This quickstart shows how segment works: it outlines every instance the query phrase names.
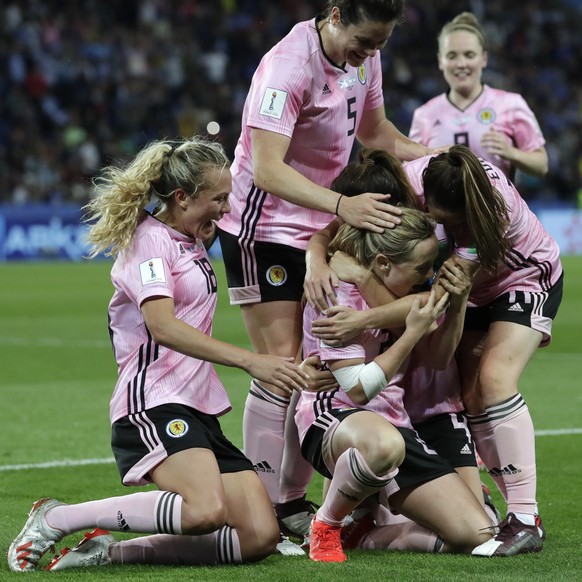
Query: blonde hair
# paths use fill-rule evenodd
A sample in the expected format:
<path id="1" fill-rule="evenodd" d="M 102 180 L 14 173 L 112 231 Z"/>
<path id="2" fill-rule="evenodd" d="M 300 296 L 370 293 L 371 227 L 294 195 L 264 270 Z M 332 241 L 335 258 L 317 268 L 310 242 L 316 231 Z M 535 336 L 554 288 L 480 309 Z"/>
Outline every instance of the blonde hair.
<path id="1" fill-rule="evenodd" d="M 438 36 L 438 41 L 439 53 L 445 37 L 454 32 L 461 31 L 465 31 L 474 34 L 477 38 L 484 51 L 487 51 L 487 39 L 483 29 L 474 14 L 470 12 L 462 12 L 450 21 L 443 26 Z"/>
<path id="2" fill-rule="evenodd" d="M 375 257 L 379 254 L 384 254 L 393 264 L 400 264 L 409 260 L 417 244 L 433 236 L 436 224 L 429 214 L 416 209 L 401 207 L 402 213 L 399 217 L 402 222 L 391 229 L 387 229 L 382 233 L 377 233 L 364 229 L 356 228 L 346 223 L 341 226 L 329 246 L 329 253 L 332 254 L 336 251 L 342 251 L 353 257 L 363 266 L 371 268 Z"/>
<path id="3" fill-rule="evenodd" d="M 454 145 L 446 152 L 431 159 L 423 174 L 423 182 L 426 203 L 440 210 L 464 215 L 482 266 L 488 272 L 495 273 L 501 260 L 506 256 L 511 246 L 506 234 L 510 221 L 507 206 L 502 195 L 492 184 L 481 162 L 469 148 L 463 145 Z"/>
<path id="4" fill-rule="evenodd" d="M 173 204 L 175 190 L 182 189 L 194 198 L 209 185 L 208 180 L 212 170 L 221 171 L 229 166 L 229 161 L 222 146 L 201 136 L 195 136 L 189 139 L 174 141 L 165 140 L 153 142 L 144 147 L 126 167 L 107 166 L 103 169 L 100 176 L 93 180 L 94 197 L 83 209 L 85 213 L 83 221 L 91 223 L 87 236 L 90 247 L 88 257 L 92 258 L 103 251 L 108 256 L 117 254 L 129 246 L 137 226 L 146 216 L 146 207 L 152 202 L 156 202 L 162 211 Z"/>

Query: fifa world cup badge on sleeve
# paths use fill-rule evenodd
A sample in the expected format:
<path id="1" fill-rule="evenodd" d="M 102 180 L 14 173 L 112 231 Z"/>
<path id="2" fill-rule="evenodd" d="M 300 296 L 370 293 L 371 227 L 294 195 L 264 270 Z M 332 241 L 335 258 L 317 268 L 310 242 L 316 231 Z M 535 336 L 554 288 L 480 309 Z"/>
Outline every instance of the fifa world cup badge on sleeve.
<path id="1" fill-rule="evenodd" d="M 260 114 L 266 116 L 281 119 L 288 94 L 286 91 L 278 90 L 280 89 L 266 88 L 260 109 Z"/>
<path id="2" fill-rule="evenodd" d="M 153 258 L 140 264 L 140 270 L 142 285 L 146 285 L 159 282 L 164 283 L 166 282 L 165 272 L 162 259 L 158 257 L 159 258 Z"/>

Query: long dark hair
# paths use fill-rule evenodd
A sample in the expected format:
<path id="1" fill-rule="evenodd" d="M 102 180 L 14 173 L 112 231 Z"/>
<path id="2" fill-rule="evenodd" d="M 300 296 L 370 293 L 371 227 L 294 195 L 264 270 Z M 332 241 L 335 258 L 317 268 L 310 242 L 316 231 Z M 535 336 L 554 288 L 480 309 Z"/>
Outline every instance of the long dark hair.
<path id="1" fill-rule="evenodd" d="M 369 192 L 391 195 L 390 204 L 421 209 L 419 198 L 410 184 L 401 162 L 396 157 L 384 150 L 376 149 L 363 149 L 358 152 L 357 159 L 347 165 L 332 183 L 331 190 L 350 197 Z"/>
<path id="2" fill-rule="evenodd" d="M 490 273 L 495 273 L 499 265 L 510 249 L 510 243 L 505 236 L 510 222 L 507 206 L 502 195 L 492 184 L 480 161 L 470 149 L 462 145 L 454 145 L 447 151 L 431 159 L 423 174 L 424 193 L 427 204 L 444 211 L 464 214 L 470 234 L 473 238 L 482 267 Z"/>

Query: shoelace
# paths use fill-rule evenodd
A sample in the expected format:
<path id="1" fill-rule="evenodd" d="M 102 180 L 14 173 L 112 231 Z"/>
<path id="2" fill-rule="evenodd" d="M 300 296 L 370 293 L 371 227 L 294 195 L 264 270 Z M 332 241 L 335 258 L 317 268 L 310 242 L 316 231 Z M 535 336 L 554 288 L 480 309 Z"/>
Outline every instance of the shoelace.
<path id="1" fill-rule="evenodd" d="M 341 547 L 341 542 L 338 538 L 334 529 L 325 528 L 317 532 L 317 544 L 320 549 L 327 550 L 336 550 Z"/>
<path id="2" fill-rule="evenodd" d="M 504 523 L 508 520 L 503 520 L 502 522 L 488 526 L 484 528 L 481 528 L 477 531 L 482 532 L 493 531 L 495 535 L 499 534 L 502 530 L 503 528 L 506 524 Z"/>

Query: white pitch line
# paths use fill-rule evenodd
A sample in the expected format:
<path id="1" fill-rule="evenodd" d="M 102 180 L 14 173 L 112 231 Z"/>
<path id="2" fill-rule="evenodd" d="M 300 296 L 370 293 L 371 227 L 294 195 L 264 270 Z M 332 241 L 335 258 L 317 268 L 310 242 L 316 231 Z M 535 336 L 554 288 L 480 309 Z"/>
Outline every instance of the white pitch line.
<path id="1" fill-rule="evenodd" d="M 582 428 L 572 428 L 568 429 L 554 429 L 534 431 L 536 436 L 556 436 L 578 434 L 582 434 Z"/>
<path id="2" fill-rule="evenodd" d="M 6 337 L 0 337 L 0 345 L 6 346 L 29 347 L 39 346 L 41 347 L 74 348 L 111 348 L 111 344 L 108 340 L 88 339 L 64 340 L 60 338 L 40 338 L 32 339 L 28 338 Z"/>
<path id="3" fill-rule="evenodd" d="M 59 460 L 33 464 L 6 465 L 2 466 L 0 464 L 0 471 L 18 471 L 30 469 L 40 469 L 62 467 L 70 467 L 88 465 L 108 464 L 116 462 L 110 457 L 108 458 L 78 459 L 79 460 L 67 459 Z"/>
<path id="4" fill-rule="evenodd" d="M 81 459 L 78 460 L 66 459 L 34 464 L 4 465 L 0 465 L 0 472 L 9 471 L 18 471 L 30 469 L 40 469 L 62 467 L 70 467 L 87 465 L 110 464 L 115 462 L 113 457 L 105 458 Z M 582 428 L 569 428 L 565 429 L 553 429 L 536 431 L 535 435 L 539 437 L 548 436 L 560 436 L 567 435 L 582 434 Z"/>

